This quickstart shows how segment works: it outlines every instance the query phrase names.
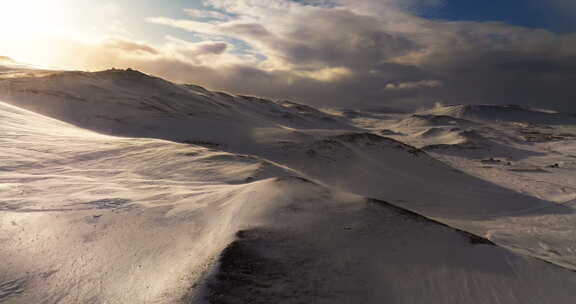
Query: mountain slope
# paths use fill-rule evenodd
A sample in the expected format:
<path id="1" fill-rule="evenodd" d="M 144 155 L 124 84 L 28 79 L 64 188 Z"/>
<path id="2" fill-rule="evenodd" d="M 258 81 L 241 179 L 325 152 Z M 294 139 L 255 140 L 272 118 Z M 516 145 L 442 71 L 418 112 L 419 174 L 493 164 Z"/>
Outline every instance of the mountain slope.
<path id="1" fill-rule="evenodd" d="M 422 302 L 432 298 L 441 302 L 476 303 L 571 303 L 576 279 L 570 271 L 502 249 L 485 240 L 378 201 L 334 191 L 304 179 L 266 162 L 198 147 L 150 139 L 120 138 L 100 135 L 0 103 L 0 142 L 3 164 L 0 176 L 2 204 L 0 210 L 1 230 L 0 302 L 9 303 L 203 303 L 291 303 L 295 302 L 342 303 Z"/>
<path id="2" fill-rule="evenodd" d="M 457 201 L 434 193 L 418 201 L 428 201 L 430 205 L 438 207 L 442 205 L 465 214 L 460 220 L 457 216 L 442 217 L 443 221 L 487 237 L 499 244 L 525 254 L 532 255 L 571 269 L 576 269 L 575 239 L 572 233 L 576 220 L 574 209 L 576 202 L 576 161 L 576 124 L 569 122 L 570 114 L 511 106 L 450 106 L 426 111 L 431 113 L 449 109 L 475 109 L 484 111 L 484 120 L 470 115 L 463 119 L 460 112 L 444 112 L 433 114 L 409 114 L 397 117 L 374 119 L 363 118 L 359 121 L 364 128 L 380 133 L 385 127 L 392 138 L 422 148 L 430 156 L 460 171 L 509 191 L 508 194 L 494 192 L 497 188 L 489 187 L 485 191 L 471 187 L 470 179 L 460 184 L 438 174 L 433 189 L 446 192 L 453 197 L 460 192 L 462 196 Z M 499 215 L 475 219 L 469 215 L 479 215 L 477 206 L 482 206 L 482 201 L 497 210 L 509 210 Z M 534 120 L 532 114 L 538 117 L 556 117 L 560 119 L 548 125 Z M 515 206 L 513 202 L 525 202 L 534 208 L 514 211 L 506 208 Z M 425 207 L 416 209 L 423 214 L 436 215 Z M 533 120 L 518 122 L 513 120 L 519 117 Z M 527 203 L 536 201 L 547 202 L 539 205 Z M 414 187 L 418 194 L 423 187 Z M 408 208 L 412 205 L 395 202 Z"/>
<path id="3" fill-rule="evenodd" d="M 535 124 L 546 124 L 551 125 L 572 124 L 576 124 L 576 116 L 568 114 L 545 110 L 528 108 L 515 105 L 449 105 L 451 106 L 438 107 L 424 112 L 425 114 L 444 115 L 459 118 L 464 118 L 480 120 L 493 121 L 520 122 L 527 122 Z"/>
<path id="4" fill-rule="evenodd" d="M 548 202 L 511 191 L 454 170 L 438 161 L 403 144 L 365 133 L 344 118 L 319 111 L 310 107 L 288 102 L 274 102 L 257 98 L 236 96 L 210 91 L 191 85 L 178 85 L 131 70 L 111 70 L 96 73 L 74 72 L 55 72 L 49 76 L 15 78 L 0 80 L 0 97 L 5 96 L 13 104 L 55 117 L 85 128 L 116 135 L 160 138 L 196 144 L 234 153 L 249 154 L 269 160 L 309 178 L 360 195 L 390 201 L 429 216 L 440 218 L 487 218 L 554 206 Z M 420 124 L 400 131 L 407 134 L 425 125 L 455 124 L 461 127 L 481 127 L 474 140 L 482 136 L 489 145 L 495 146 L 494 138 L 507 138 L 502 133 L 478 123 L 446 116 L 412 115 Z M 457 136 L 466 141 L 470 141 L 470 131 L 463 129 Z M 509 153 L 506 145 L 497 145 L 498 153 Z M 430 145 L 431 138 L 437 142 L 438 138 L 434 136 L 426 139 Z M 407 136 L 392 136 L 404 141 Z M 381 121 L 383 117 L 377 116 L 372 121 Z M 475 231 L 482 234 L 487 231 Z"/>
<path id="5" fill-rule="evenodd" d="M 195 86 L 181 86 L 131 70 L 111 70 L 97 73 L 63 72 L 46 77 L 0 80 L 0 97 L 5 96 L 14 104 L 93 130 L 123 136 L 160 138 L 204 145 L 235 153 L 251 154 L 299 171 L 310 178 L 364 196 L 393 201 L 408 201 L 407 206 L 431 216 L 489 216 L 546 206 L 544 202 L 504 191 L 473 178 L 454 172 L 451 168 L 404 144 L 360 131 L 343 119 L 305 106 L 287 102 L 274 102 L 262 99 L 241 97 L 212 92 Z M 489 199 L 495 195 L 507 195 L 508 205 L 491 206 Z M 346 180 L 345 176 L 361 176 L 355 180 Z M 389 185 L 385 191 L 381 184 Z M 469 198 L 471 190 L 475 197 Z M 408 190 L 414 187 L 418 192 Z"/>
<path id="6" fill-rule="evenodd" d="M 457 163 L 469 150 L 435 150 L 430 154 L 401 142 L 362 130 L 371 124 L 402 127 L 395 139 L 425 138 L 437 140 L 455 124 L 489 141 L 486 147 L 469 151 L 489 155 L 502 147 L 525 149 L 514 128 L 496 134 L 492 124 L 430 114 L 400 118 L 411 124 L 383 120 L 400 116 L 376 115 L 359 127 L 346 118 L 292 102 L 228 95 L 189 85 L 178 85 L 131 70 L 113 70 L 95 73 L 50 71 L 0 80 L 0 95 L 12 105 L 0 102 L 0 242 L 2 246 L 0 272 L 0 302 L 13 303 L 249 303 L 421 303 L 431 301 L 444 303 L 572 303 L 576 276 L 565 268 L 576 269 L 570 228 L 576 221 L 572 207 L 517 191 L 505 182 L 495 184 L 477 171 Z M 556 149 L 568 156 L 571 145 Z M 53 118 L 29 112 L 25 108 Z"/>
<path id="7" fill-rule="evenodd" d="M 253 135 L 259 130 L 276 129 L 280 131 L 287 128 L 308 129 L 312 128 L 333 129 L 355 129 L 335 117 L 309 107 L 289 102 L 275 102 L 254 97 L 242 96 L 234 96 L 223 93 L 209 91 L 197 86 L 187 85 L 179 85 L 132 70 L 109 70 L 95 73 L 77 72 L 55 72 L 48 76 L 11 78 L 0 80 L 0 98 L 17 106 L 74 124 L 81 127 L 112 135 L 159 138 L 180 141 L 224 142 L 238 147 L 260 140 Z"/>

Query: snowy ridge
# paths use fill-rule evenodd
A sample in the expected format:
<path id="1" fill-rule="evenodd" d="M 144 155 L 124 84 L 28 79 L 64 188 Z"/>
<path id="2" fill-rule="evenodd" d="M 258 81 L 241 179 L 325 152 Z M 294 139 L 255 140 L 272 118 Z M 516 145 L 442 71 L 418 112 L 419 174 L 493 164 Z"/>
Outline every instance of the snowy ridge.
<path id="1" fill-rule="evenodd" d="M 434 115 L 428 114 L 424 115 L 420 114 L 414 114 L 409 117 L 402 120 L 396 124 L 396 128 L 411 127 L 423 127 L 446 126 L 457 126 L 464 127 L 478 125 L 472 121 L 467 120 L 445 115 Z"/>
<path id="2" fill-rule="evenodd" d="M 574 115 L 539 109 L 528 108 L 516 105 L 453 105 L 449 106 L 440 107 L 424 112 L 423 114 L 443 115 L 461 118 L 494 121 L 517 122 L 527 122 L 537 124 L 576 124 L 576 116 Z"/>
<path id="3" fill-rule="evenodd" d="M 2 219 L 15 223 L 2 228 L 3 249 L 2 299 L 8 303 L 71 303 L 91 301 L 152 303 L 201 302 L 205 299 L 213 303 L 280 302 L 288 296 L 293 300 L 322 303 L 379 302 L 387 300 L 403 303 L 447 296 L 465 304 L 473 296 L 473 303 L 488 303 L 494 298 L 539 303 L 561 303 L 567 299 L 558 286 L 571 283 L 572 273 L 536 260 L 515 255 L 488 242 L 378 201 L 370 201 L 354 195 L 337 193 L 299 177 L 274 177 L 236 184 L 236 175 L 246 176 L 233 166 L 253 168 L 240 160 L 223 162 L 207 156 L 223 153 L 191 146 L 147 139 L 116 138 L 91 133 L 0 104 L 4 121 L 13 121 L 9 131 L 37 142 L 34 147 L 29 140 L 11 148 L 26 152 L 26 159 L 38 159 L 33 165 L 15 157 L 1 156 L 16 163 L 3 168 Z M 485 262 L 496 272 L 515 273 L 513 277 L 496 281 L 485 273 Z M 523 291 L 526 286 L 542 288 L 541 277 L 547 277 L 546 289 L 553 297 Z M 38 119 L 61 129 L 58 135 L 51 135 L 49 125 L 33 126 Z M 24 253 L 35 261 L 23 263 L 19 258 Z M 72 145 L 61 146 L 62 137 L 72 140 Z M 342 140 L 363 141 L 367 139 L 345 136 Z M 202 173 L 208 163 L 211 174 Z M 27 150 L 41 146 L 45 151 Z M 489 262 L 479 260 L 489 255 Z M 26 246 L 38 238 L 33 247 Z M 14 193 L 25 192 L 15 199 Z M 421 290 L 417 295 L 408 290 Z"/>
<path id="4" fill-rule="evenodd" d="M 0 80 L 0 96 L 12 105 L 0 102 L 0 160 L 0 260 L 0 302 L 21 303 L 423 303 L 432 300 L 441 303 L 573 303 L 576 281 L 572 234 L 550 232 L 575 224 L 571 207 L 532 192 L 521 193 L 509 183 L 494 184 L 480 170 L 470 170 L 453 150 L 434 150 L 432 155 L 403 142 L 438 139 L 455 135 L 467 140 L 485 140 L 491 144 L 481 149 L 462 150 L 463 155 L 525 149 L 518 128 L 532 128 L 512 124 L 502 134 L 483 122 L 469 123 L 457 117 L 394 113 L 353 120 L 300 104 L 213 92 L 197 86 L 175 84 L 134 71 L 113 70 L 95 73 L 65 72 Z M 566 155 L 575 151 L 564 141 L 543 142 Z M 375 132 L 385 126 L 396 132 L 391 138 L 379 136 L 365 129 L 373 123 Z M 482 165 L 499 166 L 498 158 Z M 529 154 L 515 154 L 514 163 Z M 415 118 L 417 123 L 402 124 Z"/>
<path id="5" fill-rule="evenodd" d="M 239 137 L 237 141 L 248 140 L 253 129 L 278 127 L 339 129 L 352 127 L 332 116 L 319 111 L 311 111 L 305 106 L 287 102 L 275 102 L 263 99 L 245 96 L 234 96 L 217 92 L 211 92 L 197 86 L 179 85 L 132 70 L 110 70 L 96 73 L 78 72 L 68 72 L 54 73 L 45 77 L 31 77 L 0 80 L 0 98 L 15 105 L 89 129 L 108 134 L 137 137 L 152 137 L 179 140 L 229 141 L 229 137 Z M 193 132 L 197 128 L 201 128 L 205 132 Z M 227 129 L 225 133 L 220 130 Z"/>

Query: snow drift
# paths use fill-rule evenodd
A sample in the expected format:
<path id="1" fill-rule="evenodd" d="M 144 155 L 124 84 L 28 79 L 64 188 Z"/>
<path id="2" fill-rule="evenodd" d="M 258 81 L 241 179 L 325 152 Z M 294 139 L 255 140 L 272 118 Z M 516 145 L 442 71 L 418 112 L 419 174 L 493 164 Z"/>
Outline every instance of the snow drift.
<path id="1" fill-rule="evenodd" d="M 175 84 L 134 71 L 113 70 L 95 73 L 57 72 L 0 79 L 0 118 L 0 261 L 0 302 L 13 303 L 420 303 L 432 301 L 442 303 L 573 303 L 576 282 L 569 235 L 556 236 L 527 228 L 561 218 L 566 225 L 574 224 L 571 208 L 486 181 L 477 171 L 455 170 L 453 159 L 444 162 L 413 146 L 373 134 L 345 118 L 289 101 L 277 101 L 213 92 L 197 86 Z M 466 122 L 457 117 L 426 117 L 426 124 L 410 125 L 395 139 L 411 136 L 412 129 L 429 128 L 416 136 L 436 138 Z M 453 131 L 464 138 L 477 140 L 492 136 L 484 133 L 483 123 L 465 123 L 473 130 Z M 548 236 L 550 240 L 543 248 L 540 238 Z M 568 145 L 557 150 L 572 153 Z"/>

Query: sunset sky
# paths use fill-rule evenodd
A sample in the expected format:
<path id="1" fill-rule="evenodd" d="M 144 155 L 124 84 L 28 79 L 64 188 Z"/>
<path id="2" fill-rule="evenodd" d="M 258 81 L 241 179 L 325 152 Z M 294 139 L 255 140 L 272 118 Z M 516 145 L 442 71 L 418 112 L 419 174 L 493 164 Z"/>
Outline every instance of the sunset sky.
<path id="1" fill-rule="evenodd" d="M 55 68 L 93 70 L 131 67 L 178 82 L 188 82 L 226 91 L 300 100 L 313 103 L 335 105 L 358 105 L 387 104 L 405 106 L 429 105 L 436 102 L 453 103 L 520 103 L 576 111 L 574 92 L 571 87 L 576 81 L 576 1 L 570 0 L 487 0 L 483 1 L 439 0 L 173 0 L 22 0 L 18 1 L 0 0 L 0 56 L 7 56 L 19 61 Z"/>

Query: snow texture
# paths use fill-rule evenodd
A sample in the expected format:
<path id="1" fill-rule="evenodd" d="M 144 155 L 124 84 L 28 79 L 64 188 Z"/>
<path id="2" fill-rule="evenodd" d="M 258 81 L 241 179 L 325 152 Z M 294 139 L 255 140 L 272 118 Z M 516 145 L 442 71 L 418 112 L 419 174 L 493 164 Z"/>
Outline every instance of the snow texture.
<path id="1" fill-rule="evenodd" d="M 45 70 L 2 63 L 0 83 L 0 303 L 475 303 L 569 304 L 576 300 L 576 246 L 574 206 L 576 199 L 576 125 L 569 114 L 507 106 L 449 106 L 418 113 L 318 109 L 289 101 L 275 101 L 210 91 L 197 86 L 176 84 L 132 70 L 112 70 L 93 73 Z"/>

